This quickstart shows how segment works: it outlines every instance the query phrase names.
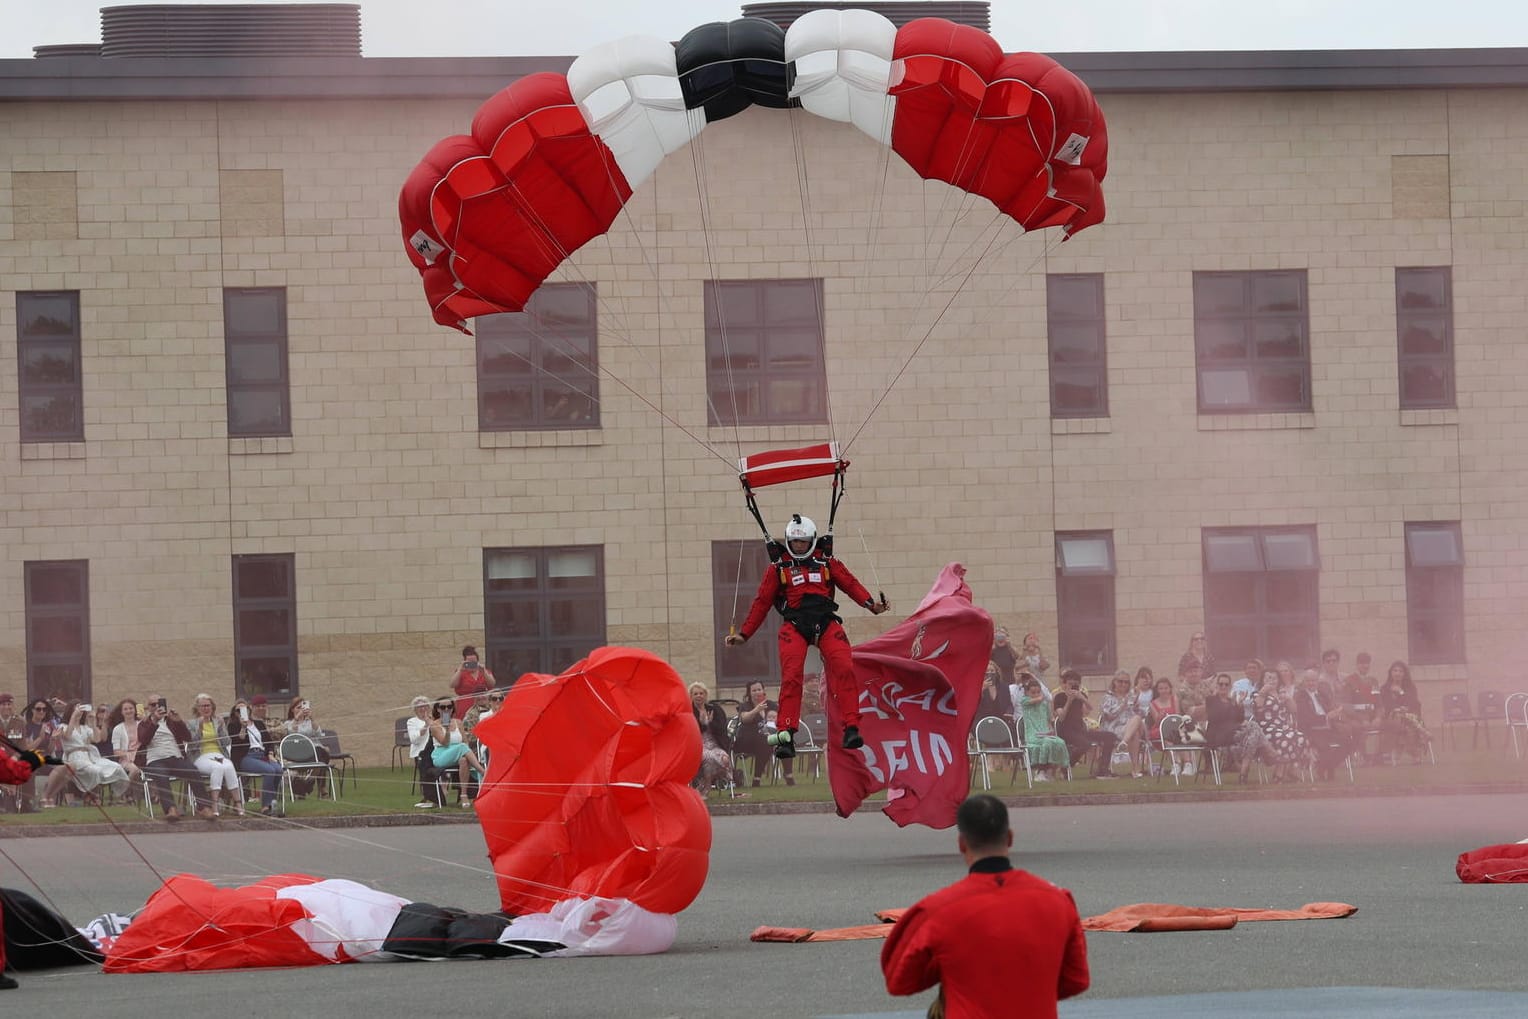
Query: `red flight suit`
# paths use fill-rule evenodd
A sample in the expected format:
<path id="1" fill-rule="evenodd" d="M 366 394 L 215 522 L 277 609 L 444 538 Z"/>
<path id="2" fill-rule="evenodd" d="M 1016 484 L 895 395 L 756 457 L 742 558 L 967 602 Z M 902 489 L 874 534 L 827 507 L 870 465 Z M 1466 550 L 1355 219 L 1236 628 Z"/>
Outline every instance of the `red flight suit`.
<path id="1" fill-rule="evenodd" d="M 1090 984 L 1084 932 L 1072 896 L 1068 891 L 1010 865 L 1006 856 L 977 859 L 966 878 L 920 900 L 893 926 L 880 956 L 888 993 L 907 996 L 940 984 L 947 1019 L 1055 1019 L 1058 1000 L 1082 993 Z"/>
<path id="2" fill-rule="evenodd" d="M 767 569 L 739 634 L 746 640 L 756 632 L 772 607 L 778 609 L 786 621 L 779 631 L 778 644 L 782 670 L 777 728 L 795 730 L 799 724 L 803 682 L 803 667 L 808 646 L 817 644 L 825 664 L 829 693 L 836 699 L 846 727 L 859 725 L 859 687 L 853 667 L 850 644 L 836 613 L 837 606 L 832 599 L 837 587 L 868 609 L 874 605 L 873 597 L 840 560 L 816 555 L 799 560 L 787 555 Z"/>

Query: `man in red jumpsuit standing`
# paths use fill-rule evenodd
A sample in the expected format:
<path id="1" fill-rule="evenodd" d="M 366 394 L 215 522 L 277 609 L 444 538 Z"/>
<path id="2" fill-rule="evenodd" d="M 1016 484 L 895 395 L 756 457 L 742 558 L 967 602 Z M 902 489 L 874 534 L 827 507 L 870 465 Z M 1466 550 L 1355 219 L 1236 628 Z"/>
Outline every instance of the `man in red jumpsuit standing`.
<path id="1" fill-rule="evenodd" d="M 849 643 L 832 597 L 837 587 L 875 615 L 890 609 L 883 597 L 878 603 L 842 562 L 819 550 L 815 522 L 796 513 L 784 530 L 786 553 L 766 571 L 741 631 L 724 638 L 729 646 L 741 645 L 757 631 L 772 607 L 779 610 L 787 625 L 780 627 L 778 643 L 782 674 L 780 688 L 775 757 L 788 758 L 795 756 L 794 735 L 798 726 L 803 688 L 803 669 L 807 648 L 815 643 L 823 657 L 829 690 L 837 702 L 845 723 L 842 746 L 851 750 L 864 746 L 859 731 L 859 695 Z"/>
<path id="2" fill-rule="evenodd" d="M 50 760 L 38 751 L 21 751 L 7 740 L 0 747 L 0 784 L 20 786 L 30 779 L 34 771 L 48 764 L 62 764 L 57 760 Z M 4 918 L 0 911 L 0 990 L 15 989 L 18 985 L 15 980 L 5 975 L 5 941 L 3 936 Z"/>
<path id="3" fill-rule="evenodd" d="M 1071 893 L 1012 866 L 1008 856 L 1013 841 L 1006 806 L 994 796 L 979 794 L 966 799 L 957 810 L 958 847 L 969 868 L 968 877 L 921 900 L 896 921 L 881 952 L 881 965 L 889 994 L 910 995 L 938 984 L 941 992 L 927 1014 L 952 1019 L 1004 1019 L 1016 1016 L 1051 1019 L 1057 1015 L 1057 1001 L 1086 991 L 1090 982 L 1084 933 Z"/>

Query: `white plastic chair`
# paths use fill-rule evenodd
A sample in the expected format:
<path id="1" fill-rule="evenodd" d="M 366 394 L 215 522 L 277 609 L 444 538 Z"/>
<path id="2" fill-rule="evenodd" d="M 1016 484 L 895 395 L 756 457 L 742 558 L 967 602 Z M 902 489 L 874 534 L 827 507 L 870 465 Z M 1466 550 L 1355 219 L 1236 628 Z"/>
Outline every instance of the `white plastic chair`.
<path id="1" fill-rule="evenodd" d="M 998 716 L 986 716 L 978 721 L 970 741 L 971 752 L 978 758 L 984 790 L 991 790 L 991 771 L 989 758 L 994 757 L 1011 759 L 1014 764 L 1013 777 L 1016 781 L 1018 763 L 1022 762 L 1029 787 L 1033 788 L 1033 776 L 1027 748 L 1017 741 L 1006 720 Z"/>
<path id="2" fill-rule="evenodd" d="M 283 737 L 278 747 L 277 760 L 283 767 L 281 782 L 283 808 L 296 798 L 291 785 L 294 774 L 310 775 L 316 778 L 321 774 L 326 781 L 332 800 L 338 801 L 333 768 L 319 758 L 315 744 L 309 736 L 299 733 L 292 733 Z"/>
<path id="3" fill-rule="evenodd" d="M 1519 729 L 1523 732 L 1525 739 L 1528 739 L 1528 692 L 1519 692 L 1511 695 L 1506 699 L 1505 712 L 1508 728 L 1513 740 L 1514 756 L 1521 760 L 1523 752 L 1519 742 Z"/>
<path id="4" fill-rule="evenodd" d="M 1183 726 L 1192 720 L 1188 715 L 1179 714 L 1165 716 L 1159 726 L 1159 734 L 1162 754 L 1166 758 L 1162 771 L 1171 770 L 1175 785 L 1180 785 L 1180 774 L 1182 769 L 1179 763 L 1179 754 L 1184 755 L 1185 763 L 1194 759 L 1194 755 L 1199 755 L 1201 773 L 1204 761 L 1208 761 L 1215 784 L 1221 785 L 1220 759 L 1216 749 L 1205 744 L 1186 740 L 1183 736 Z"/>

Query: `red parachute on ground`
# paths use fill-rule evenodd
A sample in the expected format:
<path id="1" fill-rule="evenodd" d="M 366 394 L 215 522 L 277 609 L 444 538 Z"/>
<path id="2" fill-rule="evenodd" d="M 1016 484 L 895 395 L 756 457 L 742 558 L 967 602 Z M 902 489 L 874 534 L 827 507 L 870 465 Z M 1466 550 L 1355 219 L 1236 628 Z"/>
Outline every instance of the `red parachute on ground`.
<path id="1" fill-rule="evenodd" d="M 689 784 L 700 765 L 700 740 L 685 683 L 669 664 L 649 651 L 604 646 L 559 676 L 526 675 L 512 688 L 502 708 L 474 731 L 490 752 L 483 788 L 475 803 L 499 885 L 503 910 L 512 914 L 544 912 L 563 899 L 594 896 L 628 900 L 653 913 L 675 914 L 691 903 L 705 882 L 711 838 L 710 816 L 700 796 Z"/>
<path id="2" fill-rule="evenodd" d="M 599 47 L 576 59 L 565 75 L 544 72 L 519 79 L 483 104 L 466 135 L 448 136 L 429 151 L 402 187 L 398 206 L 406 251 L 420 273 L 435 321 L 464 330 L 467 318 L 519 310 L 559 263 L 610 227 L 632 193 L 673 152 L 687 145 L 707 125 L 750 107 L 795 108 L 853 126 L 896 152 L 917 173 L 981 196 L 1028 230 L 1059 226 L 1069 235 L 1105 218 L 1101 183 L 1107 172 L 1107 131 L 1102 113 L 1088 88 L 1066 69 L 1038 53 L 1006 54 L 987 32 L 935 18 L 915 20 L 899 29 L 881 14 L 863 10 L 815 10 L 785 28 L 755 17 L 699 26 L 674 44 L 652 37 L 631 36 Z"/>
<path id="3" fill-rule="evenodd" d="M 1528 843 L 1501 844 L 1483 847 L 1460 854 L 1456 862 L 1456 874 L 1463 883 L 1528 883 Z"/>

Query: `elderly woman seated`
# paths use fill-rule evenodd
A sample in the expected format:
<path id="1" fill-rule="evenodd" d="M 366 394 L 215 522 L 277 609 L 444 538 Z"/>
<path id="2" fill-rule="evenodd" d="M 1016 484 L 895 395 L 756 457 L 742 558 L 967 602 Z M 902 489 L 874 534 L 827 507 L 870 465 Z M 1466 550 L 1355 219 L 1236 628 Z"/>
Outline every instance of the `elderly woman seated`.
<path id="1" fill-rule="evenodd" d="M 701 764 L 693 784 L 704 793 L 720 783 L 724 783 L 731 770 L 731 757 L 726 747 L 728 743 L 728 721 L 725 710 L 720 703 L 708 699 L 708 687 L 698 682 L 690 685 L 689 690 L 694 716 L 701 735 L 702 747 Z"/>

